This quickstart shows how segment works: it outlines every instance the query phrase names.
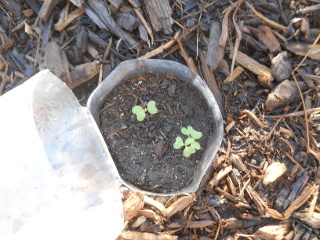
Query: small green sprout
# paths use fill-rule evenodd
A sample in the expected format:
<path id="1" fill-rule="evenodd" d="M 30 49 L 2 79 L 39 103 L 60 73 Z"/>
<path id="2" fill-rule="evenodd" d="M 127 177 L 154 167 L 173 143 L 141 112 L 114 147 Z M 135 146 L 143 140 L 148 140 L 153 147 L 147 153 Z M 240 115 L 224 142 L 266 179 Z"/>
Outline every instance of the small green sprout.
<path id="1" fill-rule="evenodd" d="M 158 110 L 155 105 L 156 105 L 156 102 L 154 101 L 149 101 L 146 108 L 144 109 L 140 106 L 134 106 L 132 109 L 132 113 L 136 114 L 138 122 L 139 121 L 143 121 L 145 119 L 147 110 L 150 114 L 155 114 L 159 111 Z"/>
<path id="2" fill-rule="evenodd" d="M 200 144 L 196 141 L 196 139 L 200 139 L 202 137 L 202 133 L 193 129 L 191 126 L 186 127 L 188 128 L 183 127 L 181 130 L 181 132 L 185 135 L 189 137 L 184 141 L 183 140 L 180 136 L 176 137 L 176 140 L 173 146 L 175 149 L 179 149 L 184 146 L 183 155 L 184 157 L 188 157 L 192 154 L 194 153 L 201 148 Z"/>

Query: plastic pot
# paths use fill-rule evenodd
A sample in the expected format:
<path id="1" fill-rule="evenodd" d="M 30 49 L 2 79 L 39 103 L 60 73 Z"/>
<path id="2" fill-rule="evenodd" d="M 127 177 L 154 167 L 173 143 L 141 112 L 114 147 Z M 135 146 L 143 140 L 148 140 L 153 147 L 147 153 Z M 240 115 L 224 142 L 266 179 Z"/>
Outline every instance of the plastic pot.
<path id="1" fill-rule="evenodd" d="M 127 81 L 141 75 L 156 74 L 170 74 L 188 83 L 196 89 L 203 97 L 207 103 L 212 114 L 214 124 L 213 129 L 213 133 L 202 156 L 192 182 L 187 186 L 175 192 L 165 193 L 157 193 L 145 191 L 138 188 L 120 177 L 123 183 L 128 187 L 134 190 L 147 194 L 167 196 L 170 195 L 194 192 L 198 189 L 200 183 L 205 173 L 210 166 L 221 144 L 223 136 L 223 120 L 217 103 L 211 91 L 203 80 L 189 68 L 179 63 L 167 60 L 153 60 L 130 60 L 123 62 L 116 67 L 102 83 L 94 91 L 89 98 L 88 103 L 88 108 L 97 124 L 99 124 L 98 115 L 111 91 Z M 108 156 L 112 156 L 109 153 Z"/>

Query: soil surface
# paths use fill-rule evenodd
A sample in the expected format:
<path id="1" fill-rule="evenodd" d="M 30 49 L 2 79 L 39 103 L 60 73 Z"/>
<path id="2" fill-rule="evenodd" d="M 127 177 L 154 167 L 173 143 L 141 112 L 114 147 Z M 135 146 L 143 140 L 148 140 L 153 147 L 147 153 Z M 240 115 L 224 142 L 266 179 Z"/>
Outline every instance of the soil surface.
<path id="1" fill-rule="evenodd" d="M 192 181 L 202 154 L 207 142 L 213 131 L 214 124 L 212 120 L 212 116 L 206 103 L 199 93 L 188 84 L 171 76 L 159 75 L 147 75 L 130 80 L 113 91 L 108 98 L 100 115 L 101 131 L 103 135 L 120 174 L 127 181 L 141 189 L 161 193 L 166 193 L 176 191 L 185 187 Z M 183 157 L 182 152 L 182 148 L 176 151 L 172 146 L 177 136 L 181 136 L 185 141 L 186 137 L 181 132 L 181 127 L 186 127 L 191 125 L 194 129 L 203 133 L 202 138 L 198 140 L 201 146 L 200 150 L 193 154 L 188 158 Z M 131 112 L 132 106 L 139 105 L 145 108 L 147 103 L 152 100 L 155 100 L 158 113 L 151 116 L 148 112 L 144 121 L 138 122 L 135 115 Z"/>

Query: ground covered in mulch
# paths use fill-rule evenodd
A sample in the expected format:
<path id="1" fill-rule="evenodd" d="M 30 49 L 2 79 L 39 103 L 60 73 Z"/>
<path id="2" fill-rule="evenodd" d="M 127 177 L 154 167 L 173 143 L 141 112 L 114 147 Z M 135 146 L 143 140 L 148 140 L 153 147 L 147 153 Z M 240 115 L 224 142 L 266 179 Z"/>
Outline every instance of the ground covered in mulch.
<path id="1" fill-rule="evenodd" d="M 217 156 L 205 176 L 197 192 L 173 197 L 146 196 L 122 186 L 125 220 L 125 227 L 119 239 L 314 239 L 320 239 L 320 200 L 319 195 L 320 173 L 320 92 L 320 44 L 320 1 L 261 0 L 255 1 L 150 0 L 146 1 L 127 0 L 63 1 L 14 0 L 10 1 L 0 1 L 3 5 L 0 10 L 0 75 L 1 79 L 0 94 L 4 94 L 19 85 L 44 68 L 48 68 L 70 87 L 83 105 L 95 87 L 121 62 L 128 59 L 147 58 L 170 59 L 186 65 L 203 78 L 215 96 L 224 118 L 225 135 Z M 204 133 L 210 133 L 210 129 L 198 124 L 193 117 L 202 112 L 195 103 L 206 109 L 205 104 L 188 100 L 201 98 L 194 92 L 188 93 L 181 89 L 178 81 L 167 79 L 160 82 L 160 86 L 135 84 L 131 87 L 121 87 L 110 96 L 101 115 L 101 119 L 107 118 L 114 125 L 103 125 L 102 131 L 115 159 L 120 158 L 119 149 L 126 149 L 125 158 L 132 167 L 141 166 L 138 179 L 125 174 L 128 181 L 144 184 L 154 177 L 175 168 L 179 171 L 179 177 L 199 159 L 203 150 L 198 151 L 192 158 L 182 160 L 180 167 L 174 162 L 181 153 L 177 150 L 169 152 L 180 127 L 190 124 Z M 158 103 L 159 113 L 149 117 L 139 124 L 130 110 L 134 104 L 143 105 L 151 99 Z M 175 183 L 164 191 L 162 187 L 168 183 L 160 182 L 149 185 L 146 189 L 157 189 L 160 185 L 161 192 L 175 190 L 185 183 Z M 137 145 L 151 147 L 152 161 L 141 163 L 140 158 L 147 150 L 137 151 Z M 176 84 L 173 97 L 166 90 Z M 173 182 L 178 173 L 173 173 L 168 180 Z M 191 174 L 184 178 L 186 183 L 192 178 Z M 143 169 L 154 169 L 150 175 Z M 206 147 L 205 136 L 200 145 Z M 144 94 L 147 89 L 152 89 L 148 96 Z M 122 96 L 126 90 L 130 96 Z M 164 163 L 170 163 L 169 167 L 164 167 Z"/>

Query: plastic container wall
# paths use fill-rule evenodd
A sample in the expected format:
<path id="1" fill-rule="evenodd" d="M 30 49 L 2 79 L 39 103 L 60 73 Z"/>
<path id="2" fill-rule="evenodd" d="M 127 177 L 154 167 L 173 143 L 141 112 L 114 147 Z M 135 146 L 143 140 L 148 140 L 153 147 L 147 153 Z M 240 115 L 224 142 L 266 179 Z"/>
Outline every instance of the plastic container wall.
<path id="1" fill-rule="evenodd" d="M 86 108 L 81 107 L 71 90 L 55 76 L 45 69 L 23 84 L 0 98 L 0 147 L 0 239 L 115 239 L 121 232 L 123 225 L 122 203 L 118 185 L 118 173 L 104 145 L 103 139 L 94 121 Z"/>

